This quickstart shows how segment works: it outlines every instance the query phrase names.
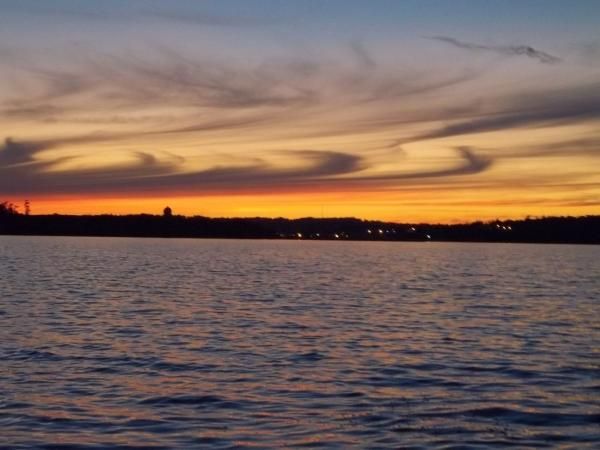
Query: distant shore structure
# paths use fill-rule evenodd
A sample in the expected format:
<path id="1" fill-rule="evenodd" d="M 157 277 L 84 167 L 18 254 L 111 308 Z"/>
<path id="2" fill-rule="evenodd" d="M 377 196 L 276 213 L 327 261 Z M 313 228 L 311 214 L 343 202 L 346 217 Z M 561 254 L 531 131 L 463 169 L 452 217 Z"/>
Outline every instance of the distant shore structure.
<path id="1" fill-rule="evenodd" d="M 573 217 L 546 217 L 535 219 L 480 221 L 462 224 L 401 223 L 359 219 L 351 217 L 317 219 L 308 217 L 295 219 L 254 217 L 250 218 L 213 218 L 198 216 L 173 215 L 172 209 L 168 206 L 163 209 L 163 214 L 94 215 L 26 214 L 19 211 L 16 205 L 8 201 L 1 201 L 0 206 L 0 235 L 96 236 L 160 237 L 199 238 L 333 240 L 379 241 L 492 242 L 590 244 L 600 245 L 600 215 Z"/>

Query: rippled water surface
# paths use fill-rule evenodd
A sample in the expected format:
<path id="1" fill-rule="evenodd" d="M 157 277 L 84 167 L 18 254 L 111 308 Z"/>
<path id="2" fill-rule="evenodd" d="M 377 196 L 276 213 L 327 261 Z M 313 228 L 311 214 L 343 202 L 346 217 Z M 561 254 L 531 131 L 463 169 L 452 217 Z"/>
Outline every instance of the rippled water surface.
<path id="1" fill-rule="evenodd" d="M 24 237 L 0 236 L 0 448 L 275 448 L 299 446 L 333 448 L 452 448 L 526 447 L 597 448 L 600 443 L 600 247 L 479 244 L 186 240 Z"/>

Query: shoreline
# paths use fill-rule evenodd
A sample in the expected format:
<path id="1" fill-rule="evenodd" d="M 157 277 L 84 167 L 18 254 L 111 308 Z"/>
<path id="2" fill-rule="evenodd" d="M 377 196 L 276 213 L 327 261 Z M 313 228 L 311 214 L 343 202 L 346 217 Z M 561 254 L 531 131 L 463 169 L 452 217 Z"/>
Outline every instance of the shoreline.
<path id="1" fill-rule="evenodd" d="M 566 217 L 550 217 L 533 219 L 480 222 L 447 225 L 441 224 L 411 224 L 363 220 L 355 218 L 304 218 L 300 219 L 270 218 L 221 218 L 139 215 L 113 216 L 31 215 L 13 214 L 0 216 L 0 235 L 33 236 L 112 237 L 135 238 L 155 238 L 271 240 L 330 241 L 378 242 L 433 242 L 559 244 L 600 244 L 600 216 Z"/>
<path id="2" fill-rule="evenodd" d="M 177 240 L 181 239 L 194 240 L 255 241 L 260 241 L 301 242 L 330 242 L 351 243 L 351 242 L 388 244 L 393 243 L 443 243 L 450 244 L 454 243 L 467 244 L 486 244 L 539 245 L 568 245 L 595 246 L 600 245 L 600 242 L 546 241 L 498 241 L 458 240 L 378 240 L 356 239 L 335 239 L 329 238 L 313 239 L 309 239 L 254 237 L 206 237 L 184 236 L 159 236 L 147 235 L 143 236 L 129 235 L 105 235 L 89 234 L 85 235 L 67 234 L 16 234 L 0 233 L 0 237 L 52 237 L 91 238 L 145 239 L 154 239 Z"/>

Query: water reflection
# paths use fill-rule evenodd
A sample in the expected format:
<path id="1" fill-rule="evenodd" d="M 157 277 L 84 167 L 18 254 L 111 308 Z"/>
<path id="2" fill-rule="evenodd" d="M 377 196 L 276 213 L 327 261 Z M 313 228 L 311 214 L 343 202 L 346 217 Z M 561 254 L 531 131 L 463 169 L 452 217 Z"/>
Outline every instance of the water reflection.
<path id="1" fill-rule="evenodd" d="M 36 448 L 52 443 L 199 448 L 310 446 L 396 448 L 400 445 L 538 446 L 565 443 L 581 449 L 598 442 L 597 352 L 599 341 L 597 294 L 600 287 L 600 249 L 593 247 L 417 243 L 388 244 L 368 243 L 35 238 L 0 237 L 0 267 L 3 275 L 0 305 L 3 395 L 0 406 L 3 439 L 14 448 Z"/>

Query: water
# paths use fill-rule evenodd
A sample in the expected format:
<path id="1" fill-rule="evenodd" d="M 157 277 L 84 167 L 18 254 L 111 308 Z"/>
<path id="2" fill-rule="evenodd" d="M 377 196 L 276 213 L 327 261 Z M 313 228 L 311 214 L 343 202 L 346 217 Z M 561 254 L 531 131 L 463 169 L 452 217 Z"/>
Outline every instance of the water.
<path id="1" fill-rule="evenodd" d="M 0 448 L 277 448 L 286 447 L 359 448 L 452 448 L 529 447 L 594 448 L 600 445 L 600 393 L 599 347 L 600 247 L 485 244 L 304 242 L 22 237 L 0 237 Z"/>

